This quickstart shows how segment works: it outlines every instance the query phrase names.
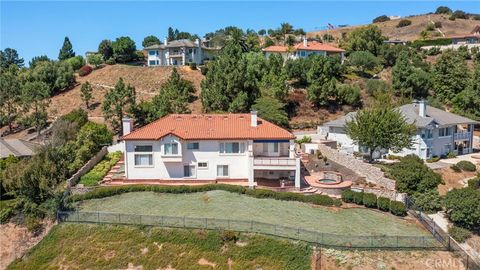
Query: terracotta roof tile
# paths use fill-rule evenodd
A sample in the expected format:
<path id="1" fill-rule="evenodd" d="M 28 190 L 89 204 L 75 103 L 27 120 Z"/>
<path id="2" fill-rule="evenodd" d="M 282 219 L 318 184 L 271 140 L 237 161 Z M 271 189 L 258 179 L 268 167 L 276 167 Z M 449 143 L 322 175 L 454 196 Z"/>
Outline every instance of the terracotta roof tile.
<path id="1" fill-rule="evenodd" d="M 124 136 L 122 139 L 127 140 L 158 140 L 167 135 L 171 134 L 185 140 L 211 140 L 248 139 L 278 139 L 287 140 L 294 139 L 294 135 L 288 131 L 278 126 L 258 117 L 258 124 L 255 128 L 251 126 L 251 114 L 170 114 L 136 130 Z"/>
<path id="2" fill-rule="evenodd" d="M 307 46 L 304 46 L 303 42 L 297 44 L 292 47 L 296 50 L 304 50 L 317 51 L 338 52 L 344 52 L 345 50 L 338 48 L 334 46 L 314 41 L 310 41 L 312 42 L 307 42 Z M 286 52 L 288 48 L 289 47 L 285 46 L 273 45 L 275 46 L 270 46 L 263 49 L 263 51 L 270 52 Z"/>

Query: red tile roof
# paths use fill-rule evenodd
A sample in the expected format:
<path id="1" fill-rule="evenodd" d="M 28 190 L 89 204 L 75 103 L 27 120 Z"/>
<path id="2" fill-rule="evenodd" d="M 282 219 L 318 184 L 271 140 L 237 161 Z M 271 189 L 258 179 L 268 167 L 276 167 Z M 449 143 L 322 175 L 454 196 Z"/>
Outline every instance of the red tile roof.
<path id="1" fill-rule="evenodd" d="M 171 134 L 185 140 L 218 140 L 241 139 L 270 139 L 287 140 L 294 139 L 294 135 L 288 131 L 257 116 L 257 124 L 256 128 L 251 126 L 251 114 L 170 114 L 136 130 L 124 136 L 122 139 L 127 140 L 158 140 L 167 135 Z"/>
<path id="2" fill-rule="evenodd" d="M 304 46 L 303 42 L 297 44 L 293 46 L 294 50 L 302 50 L 317 51 L 338 52 L 344 52 L 345 50 L 338 48 L 334 46 L 314 41 L 310 41 L 312 42 L 307 42 L 307 46 Z M 288 48 L 289 47 L 285 46 L 284 46 L 275 45 L 264 48 L 263 51 L 270 52 L 286 52 Z"/>

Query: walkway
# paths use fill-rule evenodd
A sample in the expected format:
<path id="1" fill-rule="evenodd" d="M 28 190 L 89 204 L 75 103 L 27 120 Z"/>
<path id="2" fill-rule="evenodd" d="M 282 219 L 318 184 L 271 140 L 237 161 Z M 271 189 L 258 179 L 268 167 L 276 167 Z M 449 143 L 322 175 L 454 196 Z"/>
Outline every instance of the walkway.
<path id="1" fill-rule="evenodd" d="M 359 175 L 365 178 L 367 182 L 370 182 L 383 187 L 390 190 L 395 190 L 395 181 L 385 177 L 383 172 L 378 168 L 355 158 L 355 157 L 341 153 L 335 149 L 329 147 L 324 144 L 320 143 L 319 145 L 319 149 L 324 156 L 333 161 L 354 171 Z"/>

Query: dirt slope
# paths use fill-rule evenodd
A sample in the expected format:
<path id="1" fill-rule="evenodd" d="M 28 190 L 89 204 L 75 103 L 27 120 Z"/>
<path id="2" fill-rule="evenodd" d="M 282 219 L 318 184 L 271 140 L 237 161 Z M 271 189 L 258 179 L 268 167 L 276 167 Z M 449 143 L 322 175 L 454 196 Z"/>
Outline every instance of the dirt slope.
<path id="1" fill-rule="evenodd" d="M 49 116 L 54 117 L 65 114 L 74 109 L 80 107 L 84 108 L 84 104 L 81 99 L 80 94 L 81 83 L 88 81 L 93 85 L 93 96 L 92 107 L 88 112 L 90 117 L 94 120 L 98 119 L 99 123 L 103 121 L 101 106 L 105 92 L 114 85 L 121 76 L 126 83 L 135 87 L 138 101 L 143 100 L 149 100 L 158 93 L 160 87 L 168 78 L 172 69 L 171 67 L 161 67 L 153 68 L 123 65 L 113 65 L 101 68 L 84 77 L 77 77 L 78 85 L 72 89 L 59 94 L 51 98 L 49 110 Z M 192 70 L 188 67 L 179 67 L 179 72 L 183 78 L 192 81 L 196 89 L 196 96 L 200 91 L 200 83 L 204 76 L 197 70 Z M 201 112 L 201 104 L 198 99 L 190 105 L 192 112 L 197 113 Z"/>
<path id="2" fill-rule="evenodd" d="M 448 15 L 441 15 L 432 14 L 428 15 L 422 15 L 403 18 L 401 19 L 407 19 L 413 21 L 410 26 L 399 28 L 396 27 L 400 19 L 374 24 L 382 30 L 383 35 L 392 40 L 396 39 L 410 41 L 420 39 L 420 34 L 426 27 L 429 21 L 438 22 L 442 22 L 442 28 L 439 29 L 448 37 L 454 35 L 469 34 L 476 25 L 480 25 L 480 21 L 472 20 L 457 19 L 453 21 L 448 20 Z M 335 37 L 335 39 L 339 39 L 343 33 L 347 33 L 357 28 L 366 25 L 359 25 L 357 26 L 352 26 L 330 30 L 327 31 Z M 311 32 L 307 33 L 307 37 L 315 37 L 316 35 L 323 36 L 323 34 L 327 33 L 326 29 L 321 31 Z M 439 33 L 439 37 L 443 36 Z"/>

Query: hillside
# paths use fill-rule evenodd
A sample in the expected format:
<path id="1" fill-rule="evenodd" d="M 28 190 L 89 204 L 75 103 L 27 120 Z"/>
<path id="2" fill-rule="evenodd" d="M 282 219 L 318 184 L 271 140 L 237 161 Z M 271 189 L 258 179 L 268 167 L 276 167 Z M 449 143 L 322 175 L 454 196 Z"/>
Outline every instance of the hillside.
<path id="1" fill-rule="evenodd" d="M 81 98 L 80 93 L 81 83 L 88 81 L 93 85 L 93 95 L 92 108 L 87 112 L 93 121 L 103 122 L 101 106 L 105 92 L 111 87 L 113 87 L 120 77 L 124 78 L 125 83 L 130 84 L 135 87 L 137 96 L 137 101 L 146 100 L 150 100 L 153 96 L 157 94 L 161 86 L 168 78 L 173 67 L 166 67 L 152 68 L 136 66 L 122 65 L 117 64 L 110 66 L 108 65 L 100 69 L 94 71 L 90 74 L 84 77 L 77 77 L 78 85 L 51 98 L 51 102 L 49 108 L 49 115 L 52 117 L 60 116 L 67 113 L 72 110 L 80 107 L 84 108 L 84 104 Z M 197 70 L 192 70 L 188 67 L 180 67 L 178 70 L 182 77 L 193 82 L 196 89 L 196 96 L 200 91 L 200 83 L 204 76 Z M 201 112 L 201 103 L 198 99 L 190 105 L 190 109 L 195 113 Z"/>
<path id="2" fill-rule="evenodd" d="M 437 22 L 441 22 L 442 26 L 440 29 L 446 37 L 456 35 L 469 34 L 476 25 L 480 25 L 480 21 L 471 19 L 467 20 L 463 19 L 457 19 L 454 21 L 450 21 L 447 15 L 428 14 L 430 15 L 421 15 L 402 18 L 403 19 L 407 19 L 412 21 L 411 25 L 405 27 L 399 28 L 396 27 L 398 23 L 401 19 L 392 20 L 380 23 L 375 23 L 381 30 L 384 36 L 388 37 L 389 40 L 400 40 L 411 41 L 420 39 L 420 34 L 427 26 L 430 21 Z M 332 35 L 337 40 L 341 37 L 343 33 L 348 33 L 355 29 L 367 25 L 358 25 L 328 30 L 316 31 L 307 33 L 307 37 L 323 36 L 327 32 Z M 443 36 L 439 32 L 437 38 Z M 431 33 L 429 38 L 435 38 Z"/>

